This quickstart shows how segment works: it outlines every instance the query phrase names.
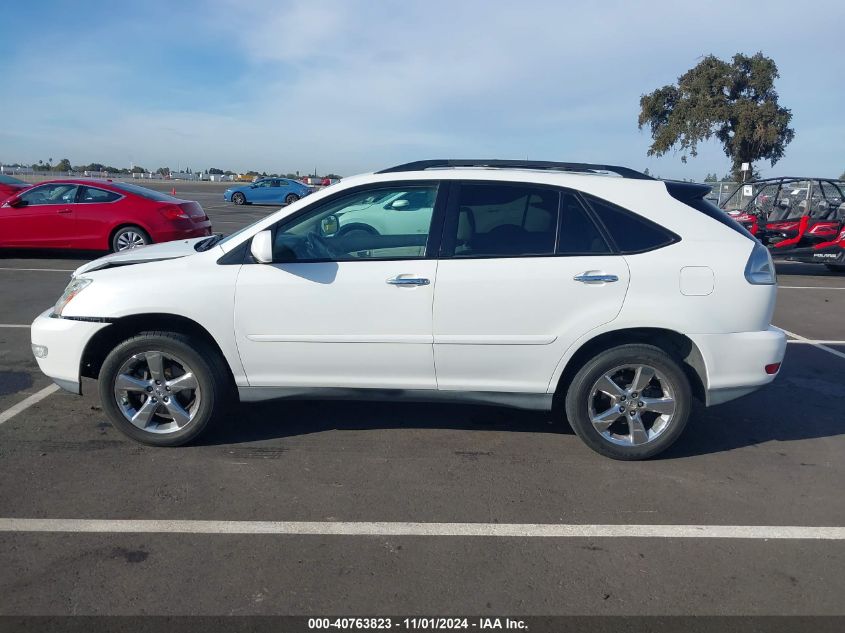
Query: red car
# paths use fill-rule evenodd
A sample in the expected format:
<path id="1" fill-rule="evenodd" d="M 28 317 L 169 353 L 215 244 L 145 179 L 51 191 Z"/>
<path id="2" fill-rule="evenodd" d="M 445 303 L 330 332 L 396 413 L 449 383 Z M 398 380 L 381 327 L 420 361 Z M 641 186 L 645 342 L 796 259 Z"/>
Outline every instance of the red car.
<path id="1" fill-rule="evenodd" d="M 5 199 L 30 187 L 31 185 L 23 181 L 4 174 L 0 174 L 0 201 Z"/>
<path id="2" fill-rule="evenodd" d="M 182 200 L 163 193 L 128 183 L 97 180 L 74 180 L 68 179 L 42 183 L 15 195 L 5 201 L 0 208 L 0 247 L 99 250 L 120 251 L 153 243 L 211 235 L 211 222 L 198 202 Z"/>

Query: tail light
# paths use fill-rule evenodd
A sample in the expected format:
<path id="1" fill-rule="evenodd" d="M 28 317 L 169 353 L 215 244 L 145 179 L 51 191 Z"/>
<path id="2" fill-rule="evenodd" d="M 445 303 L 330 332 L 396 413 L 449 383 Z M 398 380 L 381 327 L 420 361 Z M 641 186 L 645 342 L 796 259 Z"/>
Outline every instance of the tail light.
<path id="1" fill-rule="evenodd" d="M 169 207 L 165 207 L 160 209 L 160 211 L 164 217 L 168 220 L 180 220 L 189 219 L 188 215 L 181 207 L 175 206 L 171 206 Z"/>
<path id="2" fill-rule="evenodd" d="M 765 370 L 766 374 L 771 375 L 775 374 L 780 370 L 781 363 L 773 363 L 765 366 Z"/>
<path id="3" fill-rule="evenodd" d="M 746 279 L 750 284 L 757 285 L 774 285 L 776 281 L 774 266 L 771 256 L 767 248 L 759 242 L 756 242 L 747 262 L 744 273 Z"/>

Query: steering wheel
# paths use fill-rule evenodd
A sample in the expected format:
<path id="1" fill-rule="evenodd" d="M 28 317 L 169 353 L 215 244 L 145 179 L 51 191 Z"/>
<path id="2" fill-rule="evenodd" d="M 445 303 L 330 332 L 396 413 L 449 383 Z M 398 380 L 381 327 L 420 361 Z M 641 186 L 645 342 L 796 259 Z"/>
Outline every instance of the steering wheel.
<path id="1" fill-rule="evenodd" d="M 329 240 L 315 232 L 309 232 L 306 236 L 304 242 L 304 246 L 308 257 L 318 259 L 346 258 L 349 254 L 339 248 Z"/>

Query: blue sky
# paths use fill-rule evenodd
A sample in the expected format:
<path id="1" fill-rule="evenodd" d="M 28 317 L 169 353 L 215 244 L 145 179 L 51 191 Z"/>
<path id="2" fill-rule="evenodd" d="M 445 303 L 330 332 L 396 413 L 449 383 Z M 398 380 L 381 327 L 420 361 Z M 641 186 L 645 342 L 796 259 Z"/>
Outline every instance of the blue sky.
<path id="1" fill-rule="evenodd" d="M 3 79 L 0 89 L 0 163 L 69 158 L 75 165 L 94 161 L 124 166 L 250 169 L 350 174 L 415 159 L 438 157 L 497 157 L 618 163 L 667 177 L 700 179 L 710 172 L 725 173 L 730 165 L 715 140 L 701 146 L 699 155 L 683 165 L 678 154 L 648 159 L 649 135 L 636 126 L 639 96 L 674 80 L 709 52 L 722 57 L 760 51 L 774 58 L 782 74 L 777 86 L 783 105 L 792 109 L 796 137 L 777 166 L 758 165 L 765 175 L 840 175 L 845 168 L 845 70 L 841 35 L 845 22 L 845 3 L 829 1 L 747 3 L 727 2 L 618 2 L 382 1 L 293 2 L 257 0 L 106 2 L 4 2 L 0 43 Z"/>

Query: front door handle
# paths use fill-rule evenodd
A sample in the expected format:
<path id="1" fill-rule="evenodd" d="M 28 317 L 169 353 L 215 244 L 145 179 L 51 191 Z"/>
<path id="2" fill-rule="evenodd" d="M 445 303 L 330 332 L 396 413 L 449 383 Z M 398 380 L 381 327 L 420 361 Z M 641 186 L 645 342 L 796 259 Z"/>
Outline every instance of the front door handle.
<path id="1" fill-rule="evenodd" d="M 396 276 L 385 281 L 391 285 L 414 286 L 422 286 L 430 284 L 430 280 L 426 278 Z"/>
<path id="2" fill-rule="evenodd" d="M 56 212 L 59 214 L 69 214 L 73 211 L 71 209 L 65 208 L 64 209 L 60 209 Z"/>
<path id="3" fill-rule="evenodd" d="M 573 280 L 587 284 L 594 283 L 617 282 L 619 278 L 618 275 L 598 273 L 584 273 L 573 277 Z"/>

